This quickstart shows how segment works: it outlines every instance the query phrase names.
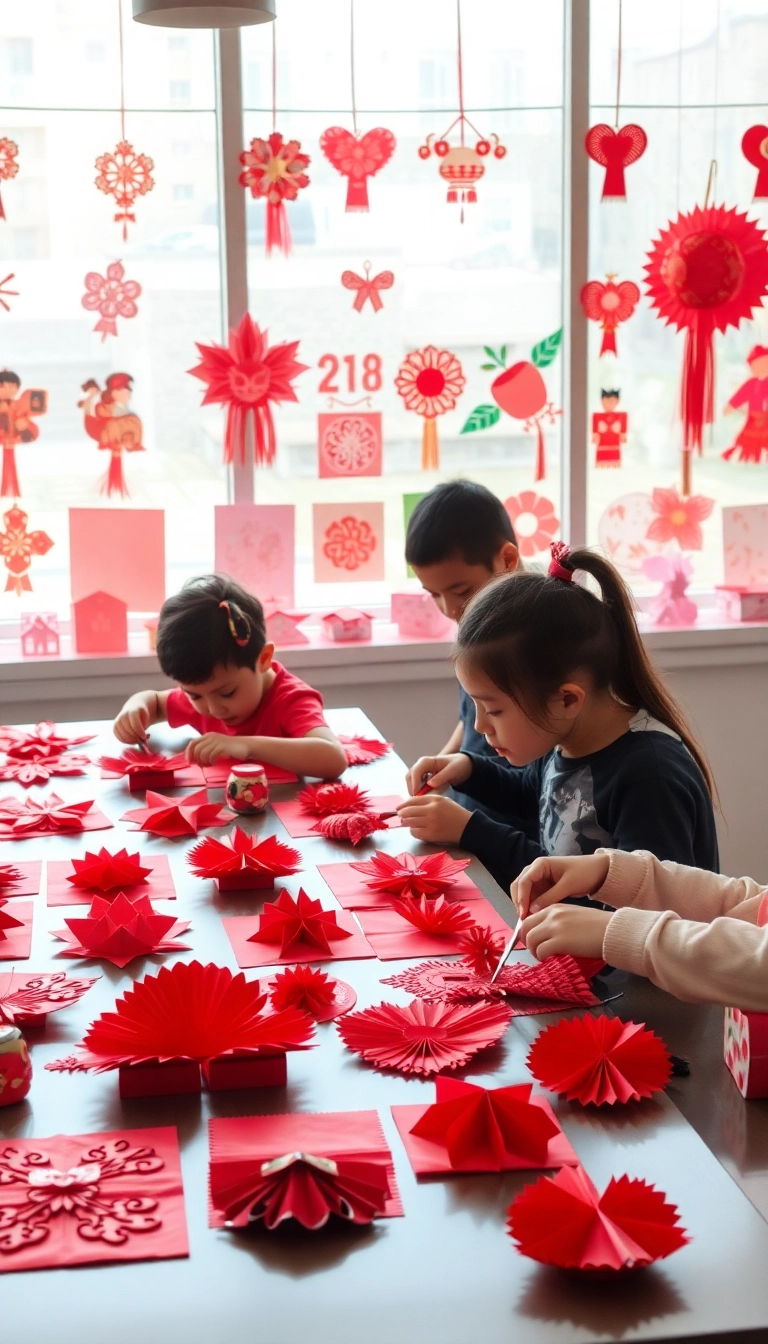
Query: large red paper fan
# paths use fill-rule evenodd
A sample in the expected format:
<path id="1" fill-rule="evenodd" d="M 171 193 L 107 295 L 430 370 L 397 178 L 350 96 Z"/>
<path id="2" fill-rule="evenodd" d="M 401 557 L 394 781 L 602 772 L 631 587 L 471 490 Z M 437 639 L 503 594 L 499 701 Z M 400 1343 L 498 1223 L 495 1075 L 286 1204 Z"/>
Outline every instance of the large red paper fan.
<path id="1" fill-rule="evenodd" d="M 528 1066 L 535 1079 L 549 1090 L 584 1104 L 605 1104 L 624 1103 L 650 1097 L 665 1087 L 671 1075 L 671 1060 L 666 1048 L 656 1035 L 642 1025 L 601 1015 L 561 1021 L 543 1030 L 533 1043 L 527 1059 Z"/>
<path id="2" fill-rule="evenodd" d="M 337 1029 L 347 1047 L 378 1067 L 426 1076 L 463 1065 L 477 1052 L 497 1043 L 509 1026 L 510 1012 L 502 1003 L 453 1005 L 415 1000 L 405 1006 L 385 1003 L 349 1015 L 338 1024 Z"/>
<path id="3" fill-rule="evenodd" d="M 458 876 L 470 863 L 470 859 L 460 860 L 451 859 L 445 850 L 423 856 L 416 856 L 407 852 L 394 856 L 378 851 L 370 861 L 351 864 L 352 868 L 366 876 L 366 884 L 371 891 L 402 898 L 438 896 L 453 884 Z"/>

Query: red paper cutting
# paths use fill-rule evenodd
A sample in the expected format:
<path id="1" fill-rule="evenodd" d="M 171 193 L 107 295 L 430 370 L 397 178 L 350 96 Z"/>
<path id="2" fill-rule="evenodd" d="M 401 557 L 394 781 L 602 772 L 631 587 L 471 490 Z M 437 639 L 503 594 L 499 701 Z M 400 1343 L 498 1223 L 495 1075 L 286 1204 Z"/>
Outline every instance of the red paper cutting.
<path id="1" fill-rule="evenodd" d="M 476 923 L 474 927 L 468 929 L 461 939 L 461 950 L 464 962 L 475 976 L 488 977 L 494 972 L 505 945 L 504 935 L 488 926 L 482 927 Z"/>
<path id="2" fill-rule="evenodd" d="M 137 198 L 145 195 L 153 189 L 155 184 L 152 174 L 154 163 L 151 158 L 135 151 L 132 144 L 123 138 L 117 144 L 114 150 L 98 156 L 94 165 L 97 171 L 95 184 L 100 191 L 114 197 L 117 208 L 113 221 L 123 223 L 122 240 L 127 240 L 127 222 L 135 223 L 134 203 Z"/>
<path id="3" fill-rule="evenodd" d="M 4 1145 L 0 1157 L 0 1272 L 53 1268 L 98 1262 L 187 1257 L 188 1249 L 178 1139 L 175 1126 L 45 1138 L 15 1139 Z"/>
<path id="4" fill-rule="evenodd" d="M 509 1207 L 507 1229 L 519 1252 L 534 1260 L 562 1268 L 586 1271 L 620 1271 L 638 1268 L 670 1255 L 690 1240 L 680 1225 L 677 1207 L 666 1201 L 666 1196 L 645 1181 L 624 1176 L 612 1178 L 601 1197 L 582 1167 L 564 1167 L 553 1177 L 543 1177 L 535 1185 L 526 1187 Z"/>
<path id="5" fill-rule="evenodd" d="M 122 968 L 137 957 L 188 949 L 190 945 L 176 940 L 191 928 L 190 921 L 177 921 L 176 916 L 162 914 L 155 910 L 147 896 L 138 896 L 131 899 L 121 892 L 112 900 L 99 896 L 94 897 L 87 916 L 65 920 L 66 929 L 53 931 L 54 936 L 69 944 L 62 955 L 105 960 Z"/>
<path id="6" fill-rule="evenodd" d="M 400 899 L 396 891 L 389 891 L 380 887 L 375 879 L 366 878 L 361 873 L 369 864 L 336 863 L 318 865 L 318 870 L 342 907 L 351 910 L 374 909 L 389 909 Z M 448 902 L 472 902 L 481 899 L 480 889 L 460 870 L 457 875 L 446 880 L 442 890 L 423 893 L 427 895 L 442 894 Z M 409 866 L 403 866 L 404 878 L 393 875 L 390 882 L 384 874 L 381 879 L 385 887 L 403 887 L 402 900 L 408 900 L 409 874 L 413 881 L 413 887 L 431 886 L 434 880 L 429 870 L 420 876 Z M 399 870 L 401 859 L 412 858 L 417 869 L 422 866 L 423 858 L 409 855 L 394 856 L 382 855 Z M 466 867 L 467 861 L 458 861 L 460 868 Z M 414 888 L 412 895 L 418 894 Z"/>
<path id="7" fill-rule="evenodd" d="M 455 883 L 456 879 L 469 865 L 470 859 L 454 860 L 444 851 L 417 857 L 407 852 L 394 856 L 378 851 L 370 861 L 350 864 L 352 869 L 365 875 L 366 884 L 371 891 L 402 898 L 415 897 L 433 897 L 444 894 Z"/>
<path id="8" fill-rule="evenodd" d="M 639 287 L 633 282 L 627 280 L 616 283 L 616 276 L 608 273 L 605 283 L 598 281 L 590 281 L 582 287 L 580 298 L 583 310 L 588 319 L 598 323 L 603 334 L 599 355 L 608 353 L 617 354 L 616 333 L 618 326 L 632 316 L 641 296 Z"/>
<path id="9" fill-rule="evenodd" d="M 215 879 L 220 890 L 224 891 L 273 887 L 275 878 L 294 874 L 301 869 L 301 854 L 272 836 L 261 841 L 236 827 L 232 833 L 222 838 L 207 837 L 188 852 L 187 860 L 192 871 L 198 877 Z"/>
<path id="10" fill-rule="evenodd" d="M 15 178 L 19 171 L 18 156 L 18 144 L 7 137 L 0 137 L 0 181 L 6 181 Z M 0 219 L 6 218 L 4 207 L 0 196 Z"/>
<path id="11" fill-rule="evenodd" d="M 753 196 L 753 200 L 768 198 L 768 126 L 762 125 L 754 125 L 745 132 L 741 143 L 742 153 L 749 163 L 758 169 Z"/>
<path id="12" fill-rule="evenodd" d="M 296 966 L 279 973 L 267 984 L 271 1005 L 278 1011 L 288 1007 L 298 1008 L 309 1013 L 318 1022 L 329 1021 L 354 1007 L 357 997 L 354 989 L 343 981 L 330 978 L 326 973 L 308 966 Z"/>
<path id="13" fill-rule="evenodd" d="M 530 360 L 520 360 L 507 366 L 507 346 L 503 345 L 497 352 L 489 346 L 483 347 L 489 362 L 480 366 L 487 371 L 501 370 L 493 380 L 490 390 L 495 404 L 484 403 L 475 407 L 462 427 L 461 434 L 478 432 L 496 426 L 502 411 L 523 423 L 523 431 L 536 433 L 535 481 L 543 480 L 546 475 L 546 448 L 544 434 L 544 424 L 553 425 L 562 412 L 550 401 L 546 385 L 540 371 L 553 363 L 561 344 L 563 333 L 562 327 L 533 346 Z"/>
<path id="14" fill-rule="evenodd" d="M 419 931 L 435 936 L 448 936 L 460 933 L 464 935 L 475 923 L 471 912 L 458 903 L 449 904 L 442 895 L 431 901 L 426 895 L 419 898 L 399 902 L 392 912 L 399 919 L 404 920 Z"/>
<path id="15" fill-rule="evenodd" d="M 423 470 L 439 468 L 439 447 L 436 422 L 436 417 L 453 409 L 467 382 L 460 361 L 452 352 L 429 345 L 421 349 L 409 352 L 401 364 L 395 380 L 395 385 L 407 408 L 424 417 L 421 466 Z"/>
<path id="16" fill-rule="evenodd" d="M 338 735 L 338 739 L 344 748 L 347 759 L 348 766 L 353 766 L 369 764 L 387 754 L 392 748 L 393 744 L 382 740 L 367 738 L 355 735 Z"/>
<path id="17" fill-rule="evenodd" d="M 392 288 L 395 282 L 395 277 L 393 271 L 385 270 L 371 277 L 371 263 L 367 260 L 364 264 L 365 275 L 362 276 L 351 270 L 342 271 L 341 282 L 345 289 L 355 292 L 355 298 L 352 306 L 354 311 L 361 312 L 366 302 L 370 302 L 373 311 L 378 312 L 382 310 L 383 304 L 381 297 L 381 291 L 386 291 Z"/>
<path id="18" fill-rule="evenodd" d="M 143 290 L 138 282 L 125 279 L 125 270 L 121 261 L 108 264 L 105 277 L 96 272 L 90 272 L 85 275 L 84 283 L 86 291 L 81 300 L 82 305 L 87 311 L 99 313 L 99 319 L 93 330 L 101 333 L 102 343 L 108 335 L 117 336 L 117 317 L 129 318 L 136 317 L 138 310 L 137 299 Z"/>
<path id="19" fill-rule="evenodd" d="M 354 846 L 377 831 L 387 828 L 387 819 L 379 815 L 364 813 L 343 813 L 324 817 L 311 829 L 329 839 L 349 842 Z"/>
<path id="20" fill-rule="evenodd" d="M 369 812 L 373 809 L 369 795 L 357 786 L 340 781 L 307 786 L 298 795 L 297 799 L 303 811 L 319 817 L 340 813 Z"/>
<path id="21" fill-rule="evenodd" d="M 438 1075 L 436 1079 L 436 1102 L 432 1105 L 392 1106 L 392 1113 L 416 1175 L 464 1171 L 502 1171 L 578 1164 L 578 1159 L 545 1099 L 531 1094 L 531 1084 L 486 1089 L 454 1078 Z"/>
<path id="22" fill-rule="evenodd" d="M 56 723 L 44 720 L 30 730 L 9 726 L 0 727 L 0 750 L 15 758 L 33 760 L 49 757 L 58 757 L 72 747 L 93 740 L 93 733 L 69 737 L 58 732 Z"/>
<path id="23" fill-rule="evenodd" d="M 337 1029 L 347 1048 L 381 1069 L 391 1069 L 425 1076 L 463 1065 L 476 1053 L 498 1043 L 509 1025 L 511 1014 L 502 1003 L 451 1005 L 414 1000 L 406 1006 L 385 1003 L 348 1015 L 337 1024 Z"/>
<path id="24" fill-rule="evenodd" d="M 29 958 L 31 946 L 33 907 L 32 902 L 15 901 L 9 908 L 7 900 L 0 898 L 0 960 L 23 960 Z"/>
<path id="25" fill-rule="evenodd" d="M 502 936 L 510 934 L 509 926 L 486 899 L 480 896 L 466 907 L 456 902 L 450 903 L 441 897 L 432 903 L 422 896 L 421 901 L 398 901 L 389 908 L 362 909 L 356 913 L 370 946 L 381 960 L 387 960 L 423 956 L 449 955 L 461 952 L 467 931 L 475 923 L 488 924 Z"/>
<path id="26" fill-rule="evenodd" d="M 207 790 L 203 789 L 178 800 L 148 789 L 146 795 L 146 807 L 130 810 L 122 816 L 121 820 L 133 822 L 135 829 L 149 832 L 170 838 L 195 835 L 204 827 L 228 825 L 232 818 L 221 804 L 209 802 Z"/>
<path id="27" fill-rule="evenodd" d="M 374 957 L 374 952 L 351 914 L 325 910 L 319 901 L 312 900 L 301 890 L 296 901 L 285 891 L 281 891 L 276 901 L 265 904 L 262 915 L 239 917 L 226 917 L 222 921 L 240 967 L 244 968 L 334 960 L 353 960 Z"/>
<path id="28" fill-rule="evenodd" d="M 29 575 L 33 556 L 46 555 L 55 543 L 45 532 L 38 530 L 27 532 L 28 514 L 16 505 L 3 514 L 5 530 L 0 532 L 0 555 L 8 572 L 5 591 L 12 591 L 18 596 L 33 590 Z M 2 489 L 1 494 L 19 493 L 17 480 L 15 491 Z M 4 482 L 7 462 L 4 454 Z"/>
<path id="29" fill-rule="evenodd" d="M 175 899 L 176 893 L 167 855 L 163 854 L 150 857 L 129 853 L 124 849 L 112 854 L 103 847 L 97 854 L 86 853 L 84 858 L 68 860 L 49 860 L 47 866 L 47 905 L 52 906 L 90 904 L 95 894 L 111 898 L 122 890 L 132 900 L 139 896 L 147 896 L 152 900 Z"/>
<path id="30" fill-rule="evenodd" d="M 591 1103 L 599 1105 L 638 1101 L 664 1089 L 671 1075 L 671 1059 L 661 1040 L 642 1025 L 602 1015 L 596 1018 L 589 1016 L 562 1021 L 543 1030 L 533 1043 L 527 1059 L 528 1066 L 535 1079 L 549 1090 L 586 1105 Z"/>
<path id="31" fill-rule="evenodd" d="M 14 371 L 4 369 L 0 378 L 0 445 L 2 449 L 2 475 L 0 481 L 0 496 L 17 500 L 21 493 L 16 464 L 16 449 L 20 444 L 34 442 L 39 436 L 38 417 L 46 413 L 48 408 L 47 391 L 40 389 L 26 389 L 22 394 L 20 378 Z M 29 556 L 29 546 L 25 534 L 27 515 L 15 506 L 14 520 L 8 531 L 19 533 L 14 542 L 20 563 L 24 555 Z M 44 533 L 31 534 L 36 540 L 36 544 L 42 545 L 45 537 L 49 547 L 51 543 Z"/>
<path id="32" fill-rule="evenodd" d="M 331 1214 L 356 1224 L 369 1224 L 375 1217 L 383 1216 L 390 1189 L 385 1168 L 374 1162 L 335 1161 L 305 1153 L 290 1153 L 251 1168 L 250 1172 L 232 1172 L 231 1166 L 211 1168 L 211 1198 L 214 1206 L 222 1211 L 227 1227 L 242 1227 L 261 1220 L 270 1232 L 286 1220 L 295 1220 L 309 1230 L 317 1230 L 326 1225 Z"/>
<path id="33" fill-rule="evenodd" d="M 9 796 L 0 798 L 0 840 L 13 840 L 38 838 L 51 834 L 111 828 L 112 824 L 95 806 L 92 800 L 73 802 L 65 802 L 53 792 L 40 801 L 28 795 L 23 800 Z"/>
<path id="34" fill-rule="evenodd" d="M 202 768 L 189 762 L 183 752 L 168 756 L 163 754 L 128 748 L 119 757 L 101 756 L 98 761 L 104 779 L 127 778 L 131 792 L 138 792 L 159 787 L 181 787 L 198 785 L 204 783 Z"/>
<path id="35" fill-rule="evenodd" d="M 251 140 L 250 147 L 242 152 L 239 157 L 243 170 L 238 179 L 242 186 L 249 189 L 253 199 L 266 198 L 266 252 L 269 256 L 275 247 L 286 255 L 290 254 L 292 240 L 285 202 L 296 200 L 299 190 L 309 186 L 310 180 L 305 171 L 311 162 L 309 156 L 301 152 L 300 142 L 293 139 L 286 141 L 280 133 L 274 131 L 265 139 L 256 137 Z"/>
<path id="36" fill-rule="evenodd" d="M 139 853 L 130 854 L 123 848 L 113 855 L 103 846 L 96 855 L 86 851 L 84 859 L 71 859 L 71 865 L 75 872 L 66 879 L 72 886 L 87 891 L 96 891 L 103 893 L 131 887 L 143 882 L 152 871 L 151 867 L 142 865 Z"/>
<path id="37" fill-rule="evenodd" d="M 90 763 L 88 757 L 72 755 L 71 756 L 47 757 L 37 760 L 28 760 L 9 757 L 0 767 L 0 780 L 12 780 L 26 788 L 36 785 L 47 783 L 53 777 L 69 777 L 82 775 Z"/>
<path id="38" fill-rule="evenodd" d="M 322 828 L 336 820 L 336 814 L 330 813 L 325 817 L 307 812 L 297 797 L 288 801 L 274 801 L 271 806 L 292 839 L 308 838 L 318 834 L 328 834 Z M 365 807 L 348 812 L 341 812 L 337 816 L 355 818 L 361 824 L 361 837 L 376 830 L 400 825 L 400 819 L 395 814 L 403 799 L 397 795 L 372 796 L 368 799 L 367 794 Z M 343 832 L 347 822 L 342 827 L 342 835 L 336 835 L 331 838 L 345 838 Z"/>
<path id="39" fill-rule="evenodd" d="M 701 523 L 710 516 L 716 500 L 694 494 L 682 499 L 675 487 L 665 488 L 654 488 L 652 495 L 652 508 L 656 516 L 648 527 L 646 534 L 648 540 L 661 543 L 676 540 L 682 550 L 701 550 L 704 543 Z"/>
<path id="40" fill-rule="evenodd" d="M 298 341 L 269 346 L 267 331 L 263 332 L 247 312 L 237 328 L 230 330 L 228 346 L 196 344 L 202 361 L 188 372 L 207 384 L 202 405 L 219 404 L 228 407 L 224 443 L 224 463 L 245 462 L 246 434 L 249 416 L 253 421 L 255 462 L 261 465 L 272 465 L 276 458 L 277 446 L 271 403 L 296 402 L 298 398 L 292 381 L 309 367 L 297 361 Z"/>
<path id="41" fill-rule="evenodd" d="M 515 1016 L 562 1010 L 565 1006 L 597 1006 L 600 1001 L 591 988 L 588 980 L 575 959 L 565 955 L 549 957 L 544 962 L 531 965 L 521 962 L 509 964 L 503 968 L 495 982 L 491 984 L 491 971 L 480 975 L 474 970 L 469 959 L 448 964 L 444 962 L 424 962 L 382 982 L 430 1001 L 465 1002 L 502 998 Z"/>
<path id="42" fill-rule="evenodd" d="M 47 1015 L 77 1003 L 92 985 L 97 982 L 95 978 L 70 978 L 63 972 L 36 974 L 12 971 L 0 975 L 0 1024 L 17 1025 L 27 1029 L 44 1027 Z"/>
<path id="43" fill-rule="evenodd" d="M 345 208 L 346 212 L 365 212 L 369 211 L 368 178 L 381 170 L 389 161 L 396 147 L 396 140 L 391 131 L 380 127 L 372 129 L 361 135 L 341 127 L 333 126 L 324 131 L 320 138 L 320 148 L 334 168 L 347 179 L 347 191 Z"/>
<path id="44" fill-rule="evenodd" d="M 635 124 L 629 124 L 617 130 L 606 124 L 598 124 L 588 130 L 585 140 L 586 151 L 591 159 L 606 169 L 601 200 L 626 200 L 625 169 L 641 157 L 647 146 L 647 136 L 643 128 Z"/>

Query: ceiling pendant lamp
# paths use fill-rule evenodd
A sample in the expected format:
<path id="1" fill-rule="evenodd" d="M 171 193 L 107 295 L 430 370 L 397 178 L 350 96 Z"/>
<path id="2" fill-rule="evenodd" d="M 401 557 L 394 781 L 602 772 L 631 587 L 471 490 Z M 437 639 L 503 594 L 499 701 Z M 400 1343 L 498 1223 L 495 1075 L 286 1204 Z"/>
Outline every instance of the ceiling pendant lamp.
<path id="1" fill-rule="evenodd" d="M 153 26 L 194 29 L 211 28 L 223 29 L 236 28 L 274 21 L 276 0 L 133 0 L 133 17 L 135 21 Z"/>

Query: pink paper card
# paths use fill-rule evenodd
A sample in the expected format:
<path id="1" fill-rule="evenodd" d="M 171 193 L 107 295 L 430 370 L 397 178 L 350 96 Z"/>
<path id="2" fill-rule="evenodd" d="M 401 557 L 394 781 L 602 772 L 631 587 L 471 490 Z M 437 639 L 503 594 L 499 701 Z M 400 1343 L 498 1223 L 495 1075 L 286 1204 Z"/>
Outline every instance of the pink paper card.
<path id="1" fill-rule="evenodd" d="M 95 889 L 80 888 L 67 881 L 67 877 L 75 874 L 71 860 L 47 860 L 47 906 L 90 905 L 96 895 L 114 896 L 116 892 L 104 893 Z M 152 856 L 140 854 L 139 858 L 141 866 L 151 868 L 152 872 L 146 880 L 124 888 L 125 893 L 132 901 L 135 897 L 146 896 L 152 901 L 173 899 L 177 896 L 167 855 Z"/>
<path id="2" fill-rule="evenodd" d="M 318 465 L 320 478 L 376 477 L 382 475 L 382 413 L 350 410 L 318 415 Z"/>
<path id="3" fill-rule="evenodd" d="M 203 766 L 202 771 L 205 783 L 209 787 L 224 787 L 233 765 L 242 766 L 249 763 L 241 760 L 229 759 L 222 759 L 212 764 Z M 274 784 L 297 783 L 298 775 L 271 764 L 263 764 L 263 768 L 266 774 L 268 782 Z"/>
<path id="4" fill-rule="evenodd" d="M 2 913 L 20 921 L 20 926 L 3 929 L 5 936 L 0 936 L 0 960 L 21 960 L 28 959 L 30 955 L 31 945 L 33 910 L 33 902 L 14 902 L 3 907 Z"/>
<path id="5" fill-rule="evenodd" d="M 385 576 L 384 553 L 384 502 L 366 503 L 355 502 L 335 504 L 313 503 L 314 578 L 317 583 L 329 582 L 382 581 Z"/>
<path id="6" fill-rule="evenodd" d="M 305 811 L 297 799 L 278 801 L 270 804 L 290 836 L 295 839 L 314 838 L 321 834 L 313 829 L 321 817 Z M 384 813 L 392 811 L 404 801 L 400 796 L 394 795 L 370 797 L 370 813 Z M 399 828 L 402 824 L 399 817 L 391 817 L 386 824 L 386 829 Z"/>
<path id="7" fill-rule="evenodd" d="M 451 1174 L 474 1170 L 483 1171 L 483 1166 L 456 1168 L 452 1166 L 444 1144 L 416 1136 L 410 1132 L 428 1109 L 428 1105 L 416 1104 L 412 1105 L 392 1105 L 391 1110 L 412 1168 L 416 1175 Z M 540 1164 L 541 1169 L 579 1165 L 579 1157 L 561 1129 L 550 1141 L 547 1148 L 546 1161 Z M 508 1155 L 502 1170 L 540 1169 L 525 1159 Z M 530 1104 L 538 1107 L 556 1124 L 557 1120 L 548 1101 L 541 1096 L 531 1095 Z"/>
<path id="8" fill-rule="evenodd" d="M 294 607 L 294 585 L 295 549 L 294 545 L 295 509 L 293 504 L 277 505 L 234 504 L 215 506 L 215 571 L 228 575 L 258 597 L 265 607 Z"/>
<path id="9" fill-rule="evenodd" d="M 259 929 L 261 916 L 226 917 L 221 920 L 232 947 L 240 969 L 321 962 L 366 959 L 373 958 L 375 954 L 351 913 L 343 912 L 335 915 L 338 925 L 349 932 L 352 936 L 329 940 L 331 949 L 330 954 L 320 947 L 304 941 L 298 941 L 284 957 L 280 955 L 281 949 L 279 940 L 273 943 L 248 941 Z"/>
<path id="10" fill-rule="evenodd" d="M 42 860 L 36 860 L 24 862 L 17 862 L 13 860 L 11 865 L 21 874 L 22 880 L 16 885 L 7 891 L 4 898 L 11 900 L 15 897 L 25 897 L 39 895 L 42 864 Z"/>
<path id="11" fill-rule="evenodd" d="M 131 612 L 158 612 L 165 598 L 165 558 L 164 511 L 160 509 L 108 508 L 69 509 L 70 535 L 70 565 L 72 602 L 98 591 L 105 592 L 124 601 Z"/>
<path id="12" fill-rule="evenodd" d="M 318 864 L 318 870 L 341 906 L 348 910 L 391 910 L 399 898 L 384 893 L 373 891 L 367 886 L 365 875 L 355 871 L 351 863 Z M 454 880 L 452 886 L 446 886 L 442 893 L 448 902 L 467 902 L 482 899 L 482 891 L 462 872 Z"/>
<path id="13" fill-rule="evenodd" d="M 724 581 L 727 586 L 764 589 L 768 586 L 768 503 L 722 508 L 724 563 Z"/>
<path id="14" fill-rule="evenodd" d="M 462 940 L 467 932 L 439 935 L 425 932 L 417 928 L 401 917 L 391 905 L 389 909 L 363 909 L 358 912 L 358 917 L 366 937 L 378 958 L 383 961 L 397 959 L 458 954 L 463 952 Z M 494 933 L 499 933 L 508 939 L 511 928 L 484 897 L 472 901 L 469 908 L 475 923 L 482 928 L 490 927 Z"/>

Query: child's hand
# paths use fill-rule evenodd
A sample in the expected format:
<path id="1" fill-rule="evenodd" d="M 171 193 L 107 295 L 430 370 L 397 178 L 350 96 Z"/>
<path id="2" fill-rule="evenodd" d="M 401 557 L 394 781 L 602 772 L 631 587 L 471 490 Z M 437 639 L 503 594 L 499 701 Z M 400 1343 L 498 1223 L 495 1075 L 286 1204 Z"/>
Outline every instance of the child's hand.
<path id="1" fill-rule="evenodd" d="M 141 692 L 130 697 L 114 721 L 113 728 L 114 735 L 119 741 L 129 745 L 135 745 L 147 741 L 147 729 L 155 720 L 153 704 L 156 700 L 155 692 Z"/>
<path id="2" fill-rule="evenodd" d="M 443 843 L 458 844 L 472 813 L 454 801 L 436 794 L 430 794 L 419 798 L 413 798 L 400 806 L 397 811 L 404 825 L 408 826 L 414 839 L 434 843 Z"/>
<path id="3" fill-rule="evenodd" d="M 521 936 L 527 949 L 540 961 L 550 956 L 568 954 L 578 957 L 599 958 L 603 956 L 603 945 L 606 929 L 614 912 L 574 906 L 559 905 L 529 916 L 522 925 Z"/>
<path id="4" fill-rule="evenodd" d="M 416 795 L 425 783 L 425 777 L 430 774 L 429 787 L 436 790 L 449 785 L 460 783 L 468 779 L 472 771 L 472 766 L 468 756 L 462 753 L 451 755 L 420 758 L 407 773 L 406 782 L 409 794 Z"/>
<path id="5" fill-rule="evenodd" d="M 597 891 L 607 878 L 609 867 L 609 855 L 602 854 L 589 856 L 541 857 L 523 869 L 511 888 L 511 895 L 519 914 L 526 915 L 535 913 L 560 902 L 568 897 L 590 895 Z"/>
<path id="6" fill-rule="evenodd" d="M 188 761 L 202 765 L 209 765 L 223 758 L 231 758 L 245 761 L 248 757 L 248 742 L 245 738 L 232 737 L 217 733 L 208 733 L 188 743 L 185 754 Z"/>

